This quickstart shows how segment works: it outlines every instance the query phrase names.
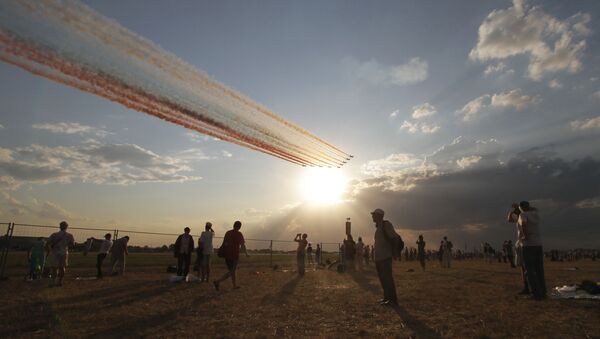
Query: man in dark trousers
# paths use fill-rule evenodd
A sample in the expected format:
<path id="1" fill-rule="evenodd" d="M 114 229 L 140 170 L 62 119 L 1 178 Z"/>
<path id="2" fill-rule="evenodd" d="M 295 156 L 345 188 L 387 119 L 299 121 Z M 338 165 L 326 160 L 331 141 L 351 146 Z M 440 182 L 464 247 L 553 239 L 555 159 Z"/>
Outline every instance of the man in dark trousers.
<path id="1" fill-rule="evenodd" d="M 179 235 L 175 243 L 174 250 L 174 256 L 178 258 L 177 271 L 177 276 L 188 276 L 189 270 L 191 259 L 191 255 L 194 249 L 194 242 L 192 236 L 188 233 L 190 233 L 190 228 L 186 227 L 183 234 Z"/>
<path id="2" fill-rule="evenodd" d="M 378 302 L 383 305 L 393 306 L 397 305 L 397 298 L 395 285 L 392 273 L 393 242 L 397 235 L 393 228 L 393 225 L 388 221 L 383 219 L 384 215 L 384 211 L 378 208 L 371 212 L 372 219 L 375 223 L 376 230 L 374 238 L 374 259 L 378 276 L 384 292 L 384 298 Z"/>

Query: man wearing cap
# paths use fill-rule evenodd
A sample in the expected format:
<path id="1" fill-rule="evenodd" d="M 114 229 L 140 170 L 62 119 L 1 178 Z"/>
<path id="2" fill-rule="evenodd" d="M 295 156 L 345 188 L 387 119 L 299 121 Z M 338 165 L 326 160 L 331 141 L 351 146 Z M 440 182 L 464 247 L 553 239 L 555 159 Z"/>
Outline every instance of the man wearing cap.
<path id="1" fill-rule="evenodd" d="M 393 228 L 393 225 L 388 221 L 383 219 L 384 215 L 384 211 L 378 208 L 371 212 L 372 219 L 375 223 L 376 230 L 374 238 L 374 259 L 378 276 L 384 292 L 384 298 L 379 301 L 381 305 L 397 305 L 397 301 L 396 290 L 392 272 L 393 242 L 397 235 Z"/>
<path id="2" fill-rule="evenodd" d="M 530 206 L 529 201 L 520 201 L 519 208 L 521 212 L 518 217 L 517 224 L 520 235 L 520 239 L 522 243 L 523 261 L 525 275 L 533 298 L 537 300 L 546 299 L 547 293 L 544 275 L 542 242 L 539 227 L 540 219 L 536 208 Z"/>
<path id="3" fill-rule="evenodd" d="M 194 248 L 194 244 L 192 236 L 190 234 L 190 227 L 185 227 L 183 234 L 179 235 L 175 243 L 174 250 L 174 254 L 178 259 L 177 271 L 177 275 L 186 277 L 188 274 L 191 260 L 191 256 L 193 252 Z"/>

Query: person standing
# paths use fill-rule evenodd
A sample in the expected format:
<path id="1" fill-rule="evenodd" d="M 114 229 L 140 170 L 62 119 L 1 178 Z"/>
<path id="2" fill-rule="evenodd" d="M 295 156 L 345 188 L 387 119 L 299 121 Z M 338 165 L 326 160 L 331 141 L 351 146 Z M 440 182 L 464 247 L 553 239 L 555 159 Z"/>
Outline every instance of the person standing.
<path id="1" fill-rule="evenodd" d="M 110 275 L 123 275 L 124 273 L 126 263 L 125 258 L 128 254 L 128 248 L 129 236 L 122 237 L 113 241 L 113 245 L 110 251 L 111 254 Z"/>
<path id="2" fill-rule="evenodd" d="M 177 270 L 177 275 L 186 277 L 188 274 L 191 260 L 191 256 L 193 252 L 194 246 L 193 238 L 190 234 L 190 228 L 185 226 L 183 234 L 179 235 L 175 243 L 174 250 L 174 256 L 178 259 Z"/>
<path id="3" fill-rule="evenodd" d="M 97 279 L 103 279 L 102 268 L 103 263 L 111 248 L 113 244 L 111 240 L 111 233 L 105 233 L 104 239 L 100 240 L 93 237 L 91 239 L 92 241 L 97 240 L 101 241 L 100 248 L 97 257 L 96 265 L 97 271 Z"/>
<path id="4" fill-rule="evenodd" d="M 305 274 L 305 258 L 307 243 L 308 245 L 307 238 L 307 234 L 302 234 L 298 233 L 294 239 L 294 241 L 298 243 L 297 252 L 297 270 L 299 275 L 302 276 Z"/>
<path id="5" fill-rule="evenodd" d="M 392 306 L 397 304 L 397 300 L 396 289 L 393 277 L 392 266 L 392 259 L 394 255 L 394 244 L 393 240 L 398 236 L 394 230 L 393 225 L 388 221 L 383 219 L 384 213 L 383 209 L 378 208 L 371 212 L 372 219 L 375 224 L 376 229 L 374 237 L 374 259 L 378 276 L 383 290 L 384 297 L 379 304 Z"/>
<path id="6" fill-rule="evenodd" d="M 317 244 L 317 247 L 315 253 L 315 260 L 317 265 L 320 265 L 322 260 L 321 261 L 322 254 L 322 250 L 320 244 Z"/>
<path id="7" fill-rule="evenodd" d="M 545 299 L 547 295 L 544 273 L 543 258 L 544 255 L 542 246 L 542 242 L 540 232 L 540 220 L 537 209 L 530 206 L 529 201 L 520 201 L 519 208 L 521 212 L 517 221 L 517 224 L 521 233 L 522 248 L 523 254 L 523 259 L 525 270 L 525 275 L 533 298 L 537 300 Z"/>
<path id="8" fill-rule="evenodd" d="M 444 236 L 442 244 L 443 253 L 442 254 L 442 258 L 443 262 L 442 263 L 442 267 L 449 268 L 451 267 L 452 249 L 453 245 L 451 241 L 448 240 L 446 236 Z"/>
<path id="9" fill-rule="evenodd" d="M 46 242 L 43 237 L 38 237 L 30 249 L 28 255 L 30 270 L 28 278 L 32 280 L 40 279 L 42 277 L 45 264 L 46 252 Z"/>
<path id="10" fill-rule="evenodd" d="M 51 265 L 53 282 L 51 282 L 50 286 L 62 286 L 62 283 L 68 262 L 68 248 L 74 246 L 74 237 L 66 231 L 69 225 L 66 221 L 62 221 L 59 225 L 60 231 L 52 234 L 47 241 L 47 247 L 50 251 Z"/>
<path id="11" fill-rule="evenodd" d="M 523 284 L 523 289 L 518 293 L 524 295 L 529 295 L 530 291 L 525 272 L 525 268 L 523 260 L 522 241 L 523 236 L 521 233 L 520 227 L 518 227 L 517 222 L 521 213 L 518 203 L 512 203 L 512 210 L 508 212 L 507 221 L 516 225 L 517 235 L 517 239 L 514 246 L 515 248 L 516 259 L 515 260 L 516 266 L 521 267 L 521 273 Z"/>
<path id="12" fill-rule="evenodd" d="M 205 230 L 201 233 L 199 241 L 199 248 L 200 246 L 202 251 L 201 272 L 201 281 L 208 282 L 209 280 L 211 264 L 211 256 L 214 250 L 213 245 L 214 232 L 212 228 L 212 223 L 208 222 L 205 225 Z"/>
<path id="13" fill-rule="evenodd" d="M 314 264 L 313 259 L 313 250 L 311 242 L 310 244 L 309 242 L 306 250 L 308 262 L 308 264 Z"/>
<path id="14" fill-rule="evenodd" d="M 358 237 L 358 241 L 356 244 L 356 259 L 357 269 L 362 272 L 363 266 L 364 252 L 365 246 L 362 240 L 362 237 Z"/>
<path id="15" fill-rule="evenodd" d="M 423 235 L 419 235 L 418 240 L 416 243 L 418 247 L 417 251 L 417 255 L 421 265 L 423 272 L 425 269 L 425 246 L 426 244 L 423 238 Z"/>
<path id="16" fill-rule="evenodd" d="M 346 240 L 344 240 L 344 252 L 343 250 L 345 260 L 344 263 L 346 269 L 354 271 L 355 269 L 356 246 L 356 244 L 353 238 L 349 233 Z"/>
<path id="17" fill-rule="evenodd" d="M 371 249 L 369 245 L 366 245 L 363 252 L 364 252 L 363 254 L 365 265 L 368 266 L 369 264 L 369 260 Z"/>
<path id="18" fill-rule="evenodd" d="M 230 277 L 231 277 L 234 290 L 235 289 L 239 288 L 236 281 L 236 272 L 239 259 L 240 248 L 249 258 L 245 245 L 245 241 L 243 235 L 240 231 L 242 224 L 240 221 L 235 221 L 232 230 L 227 231 L 225 235 L 221 246 L 224 247 L 223 253 L 228 272 L 218 279 L 213 281 L 214 286 L 217 291 L 219 291 L 220 283 Z"/>
<path id="19" fill-rule="evenodd" d="M 517 267 L 515 266 L 514 257 L 514 247 L 512 243 L 512 240 L 508 240 L 507 243 L 507 258 L 509 262 L 511 267 L 513 268 Z"/>

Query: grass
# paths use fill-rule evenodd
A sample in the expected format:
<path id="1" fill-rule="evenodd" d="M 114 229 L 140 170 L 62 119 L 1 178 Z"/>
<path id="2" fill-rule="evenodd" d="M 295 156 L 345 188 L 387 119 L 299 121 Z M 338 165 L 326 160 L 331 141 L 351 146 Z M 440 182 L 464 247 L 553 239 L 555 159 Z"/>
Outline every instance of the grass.
<path id="1" fill-rule="evenodd" d="M 25 283 L 15 276 L 24 269 L 11 268 L 12 278 L 1 283 L 0 337 L 293 337 L 419 337 L 432 338 L 581 337 L 600 337 L 600 305 L 598 301 L 574 300 L 549 300 L 537 302 L 515 296 L 520 288 L 520 272 L 504 264 L 488 264 L 478 260 L 455 262 L 452 269 L 441 269 L 435 262 L 423 273 L 415 262 L 395 262 L 394 271 L 400 305 L 396 310 L 375 304 L 382 293 L 372 265 L 362 273 L 342 274 L 328 270 L 311 270 L 301 279 L 293 271 L 293 257 L 283 256 L 276 261 L 282 270 L 271 270 L 264 256 L 254 256 L 240 264 L 239 279 L 242 289 L 232 290 L 229 282 L 222 283 L 222 292 L 216 292 L 211 284 L 191 283 L 169 283 L 163 266 L 175 260 L 165 254 L 131 254 L 126 275 L 98 280 L 74 280 L 78 276 L 92 276 L 94 272 L 91 258 L 74 258 L 63 288 L 48 288 L 45 283 Z M 547 262 L 545 268 L 548 287 L 579 282 L 584 279 L 600 280 L 600 262 L 582 261 L 566 263 Z M 220 260 L 214 260 L 214 276 L 222 274 L 224 265 Z M 575 266 L 580 269 L 573 271 L 565 269 Z"/>

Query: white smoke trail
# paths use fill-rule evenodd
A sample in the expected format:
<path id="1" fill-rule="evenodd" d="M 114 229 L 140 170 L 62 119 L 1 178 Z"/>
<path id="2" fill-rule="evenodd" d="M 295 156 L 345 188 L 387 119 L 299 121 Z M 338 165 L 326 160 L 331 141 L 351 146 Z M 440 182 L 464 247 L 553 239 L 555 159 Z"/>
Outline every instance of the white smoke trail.
<path id="1" fill-rule="evenodd" d="M 272 155 L 303 166 L 341 167 L 351 156 L 272 112 L 262 105 L 214 80 L 203 72 L 109 19 L 102 16 L 83 4 L 72 0 L 1 0 L 0 5 L 0 59 L 36 74 L 109 99 L 134 109 L 211 136 Z"/>

